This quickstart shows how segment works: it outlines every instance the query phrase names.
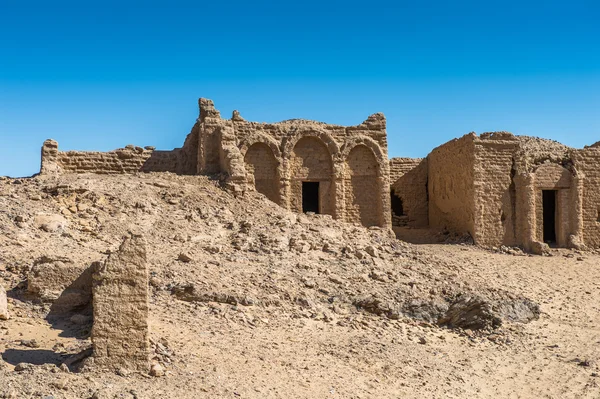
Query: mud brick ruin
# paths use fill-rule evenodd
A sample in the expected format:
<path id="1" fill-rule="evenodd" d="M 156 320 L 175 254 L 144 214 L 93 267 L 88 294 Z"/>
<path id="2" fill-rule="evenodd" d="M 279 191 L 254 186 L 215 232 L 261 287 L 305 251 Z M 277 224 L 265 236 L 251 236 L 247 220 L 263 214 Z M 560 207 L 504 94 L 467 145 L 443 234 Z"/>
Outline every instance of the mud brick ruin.
<path id="1" fill-rule="evenodd" d="M 148 309 L 148 276 L 145 245 L 142 237 L 133 236 L 125 239 L 118 251 L 110 255 L 105 262 L 99 262 L 94 265 L 92 290 L 93 296 L 93 323 L 92 334 L 94 366 L 99 368 L 136 370 L 146 373 L 149 368 Z"/>
<path id="2" fill-rule="evenodd" d="M 166 151 L 130 146 L 110 152 L 60 152 L 55 141 L 47 139 L 42 149 L 42 173 L 125 173 L 165 171 L 181 174 L 220 174 L 234 192 L 240 194 L 255 189 L 277 204 L 293 211 L 327 214 L 346 222 L 397 229 L 430 228 L 471 236 L 481 246 L 519 246 L 535 252 L 546 243 L 560 247 L 600 247 L 600 142 L 582 149 L 570 148 L 554 141 L 511 134 L 507 132 L 471 133 L 437 147 L 424 159 L 394 158 L 388 160 L 386 122 L 383 113 L 373 114 L 357 126 L 340 126 L 299 119 L 273 123 L 247 122 L 236 110 L 230 119 L 223 119 L 211 100 L 199 99 L 200 115 L 182 148 Z"/>

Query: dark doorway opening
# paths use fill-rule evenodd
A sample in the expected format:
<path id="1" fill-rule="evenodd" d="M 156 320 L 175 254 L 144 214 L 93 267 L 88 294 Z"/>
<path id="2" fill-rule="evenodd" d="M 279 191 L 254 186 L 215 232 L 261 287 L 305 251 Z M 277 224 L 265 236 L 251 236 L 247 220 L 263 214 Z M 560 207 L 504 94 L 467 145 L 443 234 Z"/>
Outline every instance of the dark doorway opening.
<path id="1" fill-rule="evenodd" d="M 403 202 L 401 198 L 397 196 L 396 195 L 393 189 L 391 191 L 391 206 L 393 214 L 397 216 L 401 216 L 404 215 L 403 204 Z"/>
<path id="2" fill-rule="evenodd" d="M 302 182 L 302 210 L 304 213 L 309 212 L 319 213 L 319 182 Z"/>
<path id="3" fill-rule="evenodd" d="M 556 190 L 542 190 L 542 194 L 543 200 L 542 204 L 543 206 L 543 240 L 545 243 L 554 244 L 556 243 L 556 194 Z"/>

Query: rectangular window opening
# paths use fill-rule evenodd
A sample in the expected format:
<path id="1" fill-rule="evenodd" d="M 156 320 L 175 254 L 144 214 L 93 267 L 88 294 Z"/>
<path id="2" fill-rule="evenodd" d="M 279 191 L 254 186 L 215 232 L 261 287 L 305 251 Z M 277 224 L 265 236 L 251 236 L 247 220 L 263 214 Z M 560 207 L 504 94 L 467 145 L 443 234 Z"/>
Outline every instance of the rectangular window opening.
<path id="1" fill-rule="evenodd" d="M 319 201 L 319 182 L 302 182 L 302 212 L 306 213 L 308 212 L 312 212 L 316 214 L 320 213 L 319 210 L 320 206 Z"/>

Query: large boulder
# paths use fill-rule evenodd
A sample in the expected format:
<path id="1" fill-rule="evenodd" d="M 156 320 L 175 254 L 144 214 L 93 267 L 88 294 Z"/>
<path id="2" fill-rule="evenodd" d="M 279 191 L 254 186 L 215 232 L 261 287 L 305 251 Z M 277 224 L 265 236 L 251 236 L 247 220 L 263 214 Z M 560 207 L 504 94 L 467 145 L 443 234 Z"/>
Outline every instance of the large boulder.
<path id="1" fill-rule="evenodd" d="M 502 320 L 494 310 L 491 303 L 481 298 L 465 296 L 452 303 L 445 315 L 438 321 L 439 324 L 448 326 L 452 328 L 459 328 L 477 330 L 487 328 L 497 328 L 502 324 Z"/>
<path id="2" fill-rule="evenodd" d="M 540 310 L 538 304 L 526 298 L 488 300 L 477 296 L 462 296 L 452 303 L 445 314 L 438 320 L 438 324 L 442 325 L 446 325 L 452 328 L 459 328 L 475 330 L 490 328 L 493 329 L 501 326 L 503 321 L 526 323 L 539 318 Z"/>
<path id="3" fill-rule="evenodd" d="M 35 261 L 28 275 L 28 280 L 27 289 L 29 294 L 45 302 L 53 303 L 53 310 L 61 312 L 70 310 L 87 305 L 91 300 L 91 287 L 92 283 L 90 267 L 77 265 L 68 258 L 60 257 L 42 256 Z"/>
<path id="4" fill-rule="evenodd" d="M 541 242 L 537 241 L 533 241 L 531 244 L 531 252 L 536 255 L 546 255 L 550 253 L 550 248 L 548 244 Z"/>
<path id="5" fill-rule="evenodd" d="M 58 233 L 63 232 L 67 228 L 68 224 L 67 220 L 61 215 L 56 214 L 42 213 L 37 213 L 34 218 L 34 226 L 46 232 L 51 233 Z"/>

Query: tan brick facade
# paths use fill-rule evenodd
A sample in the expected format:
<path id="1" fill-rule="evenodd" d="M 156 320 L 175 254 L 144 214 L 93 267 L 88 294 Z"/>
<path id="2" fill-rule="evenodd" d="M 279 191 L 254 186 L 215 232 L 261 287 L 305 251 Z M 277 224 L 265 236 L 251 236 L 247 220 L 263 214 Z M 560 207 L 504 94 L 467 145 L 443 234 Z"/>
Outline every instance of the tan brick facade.
<path id="1" fill-rule="evenodd" d="M 106 174 L 166 171 L 181 174 L 221 174 L 231 189 L 238 195 L 250 190 L 256 190 L 283 207 L 298 212 L 309 210 L 349 222 L 372 226 L 391 227 L 389 168 L 387 153 L 386 121 L 383 114 L 374 114 L 357 126 L 340 126 L 299 119 L 270 124 L 245 121 L 236 110 L 230 119 L 223 119 L 211 100 L 199 99 L 200 115 L 182 148 L 169 151 L 156 151 L 151 147 L 142 148 L 131 146 L 109 152 L 58 151 L 58 144 L 51 140 L 46 141 L 42 149 L 42 173 L 102 173 Z"/>
<path id="2" fill-rule="evenodd" d="M 472 133 L 451 141 L 433 150 L 427 157 L 427 195 L 421 193 L 421 203 L 428 203 L 429 227 L 461 234 L 469 234 L 477 244 L 485 246 L 515 245 L 531 250 L 545 242 L 560 247 L 600 247 L 600 173 L 598 167 L 600 160 L 600 149 L 596 145 L 582 149 L 574 149 L 549 140 L 513 135 L 507 132 L 495 132 L 478 135 Z M 403 184 L 403 177 L 418 169 L 416 165 L 412 170 L 396 173 L 397 179 L 391 186 L 396 196 L 414 195 L 419 184 Z"/>
<path id="3" fill-rule="evenodd" d="M 110 152 L 59 152 L 57 142 L 48 139 L 42 149 L 42 173 L 131 173 L 149 171 L 167 171 L 180 174 L 220 174 L 232 191 L 239 195 L 254 189 L 272 201 L 295 212 L 310 211 L 329 215 L 347 222 L 388 228 L 392 226 L 416 228 L 427 227 L 471 236 L 476 243 L 484 246 L 517 245 L 529 250 L 546 241 L 561 247 L 600 246 L 600 148 L 598 144 L 578 150 L 547 140 L 515 135 L 507 132 L 471 133 L 437 147 L 425 159 L 395 158 L 388 160 L 387 151 L 386 120 L 383 114 L 373 114 L 358 126 L 341 126 L 299 119 L 273 123 L 248 122 L 236 110 L 230 119 L 223 119 L 211 100 L 199 99 L 200 115 L 182 148 L 166 151 L 130 146 Z"/>

